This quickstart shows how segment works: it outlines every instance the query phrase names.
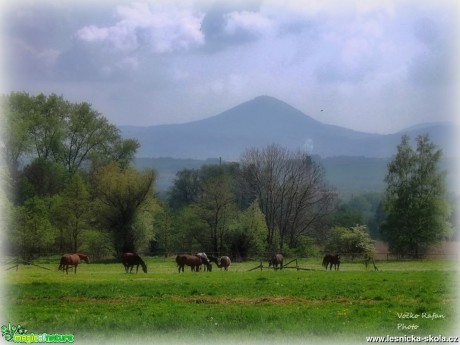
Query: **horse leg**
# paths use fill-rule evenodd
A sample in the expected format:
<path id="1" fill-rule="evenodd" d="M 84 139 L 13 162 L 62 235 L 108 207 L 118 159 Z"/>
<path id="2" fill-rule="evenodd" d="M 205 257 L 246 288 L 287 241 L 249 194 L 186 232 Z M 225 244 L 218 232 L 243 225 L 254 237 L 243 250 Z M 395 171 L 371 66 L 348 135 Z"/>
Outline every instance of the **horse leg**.
<path id="1" fill-rule="evenodd" d="M 79 265 L 75 264 L 74 269 L 74 274 L 76 274 L 77 268 L 77 266 Z"/>
<path id="2" fill-rule="evenodd" d="M 137 264 L 136 269 L 136 275 L 138 272 L 139 264 Z"/>

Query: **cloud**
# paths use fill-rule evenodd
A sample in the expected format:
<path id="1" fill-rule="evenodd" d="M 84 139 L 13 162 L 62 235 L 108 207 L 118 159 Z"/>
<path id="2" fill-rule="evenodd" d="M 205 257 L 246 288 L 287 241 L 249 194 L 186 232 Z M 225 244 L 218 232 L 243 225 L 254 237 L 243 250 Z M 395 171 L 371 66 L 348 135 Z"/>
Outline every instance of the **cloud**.
<path id="1" fill-rule="evenodd" d="M 140 0 L 133 2 L 115 0 L 110 2 L 62 4 L 54 2 L 16 1 L 4 17 L 9 19 L 3 24 L 5 70 L 10 73 L 15 90 L 61 92 L 73 100 L 87 100 L 119 123 L 155 124 L 188 121 L 212 115 L 260 94 L 268 94 L 283 100 L 324 121 L 357 129 L 388 130 L 397 123 L 396 116 L 406 116 L 409 125 L 411 113 L 426 119 L 440 109 L 445 100 L 442 95 L 455 75 L 452 66 L 456 56 L 452 49 L 456 41 L 454 12 L 440 5 L 408 6 L 392 0 L 375 2 L 324 0 L 288 0 L 224 1 Z M 327 109 L 319 114 L 317 109 Z"/>
<path id="2" fill-rule="evenodd" d="M 271 20 L 261 13 L 257 12 L 243 11 L 238 12 L 233 12 L 229 13 L 224 16 L 225 21 L 224 32 L 229 35 L 233 35 L 242 32 L 248 33 L 252 35 L 259 36 L 265 35 L 269 33 L 275 29 L 273 21 Z"/>
<path id="3" fill-rule="evenodd" d="M 204 14 L 200 13 L 195 13 L 187 9 L 154 7 L 146 3 L 135 3 L 127 6 L 118 6 L 116 12 L 118 20 L 114 25 L 101 27 L 94 25 L 88 25 L 77 31 L 76 36 L 81 41 L 93 43 L 108 43 L 113 49 L 127 51 L 146 48 L 155 53 L 169 53 L 193 48 L 204 44 L 204 36 L 200 29 Z"/>

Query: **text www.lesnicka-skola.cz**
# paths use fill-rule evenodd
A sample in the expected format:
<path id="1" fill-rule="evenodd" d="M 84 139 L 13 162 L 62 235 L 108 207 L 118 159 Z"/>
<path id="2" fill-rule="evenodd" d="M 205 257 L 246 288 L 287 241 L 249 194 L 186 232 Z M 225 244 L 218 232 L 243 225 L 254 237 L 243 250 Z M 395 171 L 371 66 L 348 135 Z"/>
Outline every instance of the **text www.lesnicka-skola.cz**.
<path id="1" fill-rule="evenodd" d="M 399 343 L 412 342 L 416 343 L 420 342 L 435 343 L 460 343 L 460 337 L 448 337 L 440 335 L 414 336 L 415 335 L 393 336 L 388 335 L 386 336 L 372 336 L 366 337 L 366 341 L 372 343 L 372 342 L 377 343 L 381 342 L 384 343 Z"/>

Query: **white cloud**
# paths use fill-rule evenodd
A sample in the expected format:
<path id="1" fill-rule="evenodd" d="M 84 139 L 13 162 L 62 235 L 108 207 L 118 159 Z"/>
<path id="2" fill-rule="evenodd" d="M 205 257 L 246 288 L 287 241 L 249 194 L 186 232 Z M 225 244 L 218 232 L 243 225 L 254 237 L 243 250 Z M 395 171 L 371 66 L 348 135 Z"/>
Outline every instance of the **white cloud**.
<path id="1" fill-rule="evenodd" d="M 259 35 L 266 34 L 270 32 L 274 29 L 274 23 L 268 18 L 261 13 L 245 11 L 239 12 L 232 12 L 225 15 L 226 25 L 225 23 L 224 32 L 227 34 L 232 35 L 240 32 L 241 31 L 250 33 L 255 35 Z"/>
<path id="2" fill-rule="evenodd" d="M 100 41 L 107 39 L 109 35 L 109 29 L 107 28 L 99 28 L 93 25 L 89 25 L 81 29 L 77 32 L 77 37 L 82 40 L 85 41 L 91 42 Z"/>
<path id="3" fill-rule="evenodd" d="M 167 53 L 176 51 L 189 49 L 204 44 L 204 36 L 201 30 L 201 25 L 204 15 L 200 13 L 195 13 L 187 9 L 182 9 L 161 7 L 155 8 L 145 3 L 135 3 L 128 6 L 118 6 L 116 11 L 118 20 L 114 25 L 106 27 L 98 27 L 94 25 L 86 26 L 76 32 L 77 38 L 83 41 L 90 42 L 107 42 L 113 47 L 120 50 L 132 50 L 146 47 L 155 53 Z"/>

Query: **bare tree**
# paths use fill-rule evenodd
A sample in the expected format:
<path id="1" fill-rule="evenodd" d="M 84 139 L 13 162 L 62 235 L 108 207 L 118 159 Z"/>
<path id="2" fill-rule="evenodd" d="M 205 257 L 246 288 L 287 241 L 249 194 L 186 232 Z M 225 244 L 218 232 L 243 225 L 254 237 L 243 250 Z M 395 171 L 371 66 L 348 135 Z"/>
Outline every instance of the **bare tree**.
<path id="1" fill-rule="evenodd" d="M 334 207 L 336 198 L 336 193 L 326 187 L 324 180 L 324 171 L 321 165 L 313 160 L 307 153 L 299 151 L 293 152 L 276 145 L 271 145 L 262 150 L 252 148 L 244 154 L 241 160 L 244 181 L 248 192 L 259 201 L 260 208 L 265 215 L 268 230 L 267 241 L 269 248 L 274 249 L 276 245 L 281 251 L 286 244 L 290 247 L 295 247 L 299 239 L 303 235 L 312 234 L 315 227 L 320 225 L 326 216 L 330 214 Z"/>

